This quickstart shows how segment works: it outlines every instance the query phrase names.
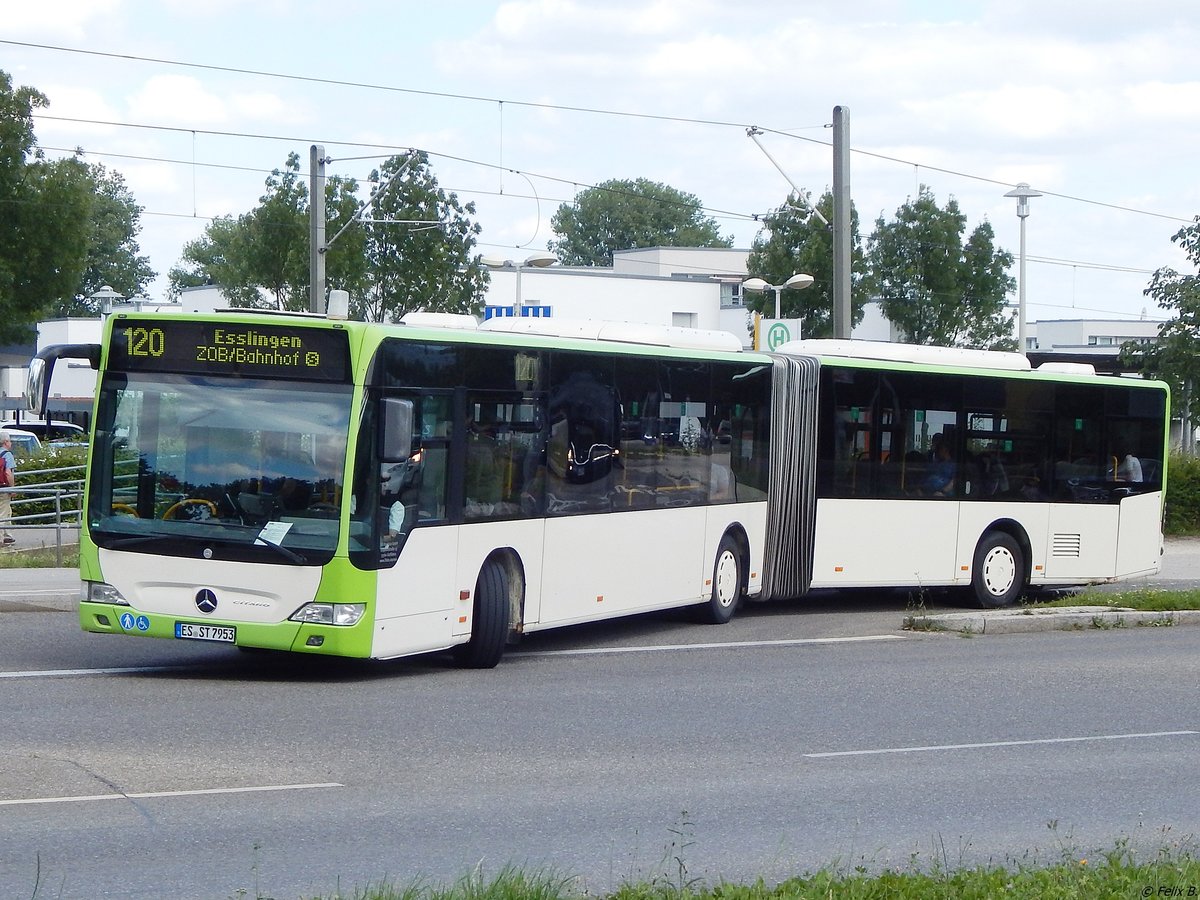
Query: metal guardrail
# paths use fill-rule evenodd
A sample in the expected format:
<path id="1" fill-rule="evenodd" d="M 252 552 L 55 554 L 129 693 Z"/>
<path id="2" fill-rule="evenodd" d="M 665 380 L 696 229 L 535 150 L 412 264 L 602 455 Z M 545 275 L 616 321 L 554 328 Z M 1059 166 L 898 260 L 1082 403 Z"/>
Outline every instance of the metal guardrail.
<path id="1" fill-rule="evenodd" d="M 67 467 L 33 470 L 17 470 L 17 485 L 9 488 L 0 488 L 0 492 L 10 494 L 11 500 L 12 518 L 6 523 L 1 523 L 6 529 L 13 530 L 51 529 L 55 530 L 56 563 L 62 566 L 63 530 L 78 532 L 80 527 L 85 465 Z M 25 486 L 20 485 L 22 478 L 48 474 L 58 476 L 57 480 L 43 481 Z M 44 511 L 28 511 L 22 514 L 21 509 L 29 510 L 33 506 L 44 503 L 48 499 L 53 499 L 53 509 Z M 71 500 L 75 501 L 74 508 L 64 508 Z M 78 473 L 77 477 L 64 477 L 70 473 Z"/>

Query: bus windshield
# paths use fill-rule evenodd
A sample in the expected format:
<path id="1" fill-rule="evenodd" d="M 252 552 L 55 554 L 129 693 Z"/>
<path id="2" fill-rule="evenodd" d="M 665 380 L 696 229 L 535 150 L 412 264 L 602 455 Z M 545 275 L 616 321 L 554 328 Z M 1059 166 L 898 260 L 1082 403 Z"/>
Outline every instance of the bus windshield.
<path id="1" fill-rule="evenodd" d="M 100 389 L 89 495 L 88 528 L 98 546 L 194 557 L 201 542 L 207 551 L 231 559 L 281 559 L 300 564 L 320 564 L 332 557 L 337 539 L 350 412 L 350 386 L 156 373 L 109 373 Z"/>

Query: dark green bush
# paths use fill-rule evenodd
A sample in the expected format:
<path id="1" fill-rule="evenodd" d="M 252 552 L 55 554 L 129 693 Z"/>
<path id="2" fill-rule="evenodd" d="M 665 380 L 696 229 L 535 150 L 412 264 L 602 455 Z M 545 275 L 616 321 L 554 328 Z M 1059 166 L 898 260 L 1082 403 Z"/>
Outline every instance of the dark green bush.
<path id="1" fill-rule="evenodd" d="M 1185 535 L 1200 534 L 1200 457 L 1173 454 L 1169 461 L 1166 494 L 1164 532 L 1169 535 Z"/>
<path id="2" fill-rule="evenodd" d="M 18 516 L 52 513 L 56 510 L 53 496 L 35 492 L 23 493 L 20 488 L 60 486 L 64 491 L 78 492 L 78 485 L 59 483 L 76 481 L 83 478 L 88 447 L 44 448 L 37 453 L 20 459 L 17 472 L 16 485 L 17 490 L 13 497 L 13 515 Z M 80 509 L 80 497 L 76 494 L 62 496 L 61 508 L 64 512 Z M 53 524 L 52 519 L 45 519 L 46 524 Z M 40 520 L 34 520 L 28 524 L 38 524 Z"/>

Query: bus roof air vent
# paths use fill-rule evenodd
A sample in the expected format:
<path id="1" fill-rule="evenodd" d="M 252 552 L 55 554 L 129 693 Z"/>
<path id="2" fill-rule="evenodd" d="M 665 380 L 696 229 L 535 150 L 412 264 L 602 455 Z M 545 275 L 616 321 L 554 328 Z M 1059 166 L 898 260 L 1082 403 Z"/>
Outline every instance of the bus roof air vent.
<path id="1" fill-rule="evenodd" d="M 686 349 L 699 349 L 739 352 L 743 349 L 738 337 L 730 332 L 684 328 L 657 324 L 546 317 L 495 317 L 479 325 L 481 331 L 530 334 Z"/>
<path id="2" fill-rule="evenodd" d="M 811 339 L 788 342 L 777 348 L 776 352 L 787 355 L 883 360 L 923 364 L 1017 371 L 1031 371 L 1031 365 L 1024 355 L 1013 352 L 980 350 L 964 348 L 920 345 L 876 341 Z"/>
<path id="3" fill-rule="evenodd" d="M 1040 372 L 1059 374 L 1092 376 L 1096 375 L 1095 367 L 1089 363 L 1067 362 L 1046 362 L 1039 365 L 1036 370 Z"/>
<path id="4" fill-rule="evenodd" d="M 474 330 L 479 326 L 475 317 L 467 314 L 460 314 L 416 311 L 407 313 L 401 318 L 400 323 L 407 326 L 423 328 L 442 328 Z"/>
<path id="5" fill-rule="evenodd" d="M 683 349 L 716 350 L 731 352 L 739 352 L 743 349 L 740 341 L 732 332 L 659 325 L 646 325 L 634 323 L 606 323 L 599 336 L 601 340 L 670 347 Z"/>

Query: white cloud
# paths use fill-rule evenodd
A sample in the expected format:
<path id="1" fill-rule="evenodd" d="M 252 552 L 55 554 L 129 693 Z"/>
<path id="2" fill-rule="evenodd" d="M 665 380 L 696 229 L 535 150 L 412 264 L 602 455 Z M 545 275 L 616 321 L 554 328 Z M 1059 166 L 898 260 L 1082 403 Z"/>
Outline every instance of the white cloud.
<path id="1" fill-rule="evenodd" d="M 146 123 L 184 123 L 197 126 L 212 126 L 226 123 L 229 117 L 226 105 L 220 98 L 204 87 L 203 83 L 195 77 L 171 74 L 152 76 L 140 90 L 128 98 L 129 115 L 133 118 Z"/>
<path id="2" fill-rule="evenodd" d="M 1138 119 L 1153 121 L 1175 121 L 1192 124 L 1196 122 L 1196 112 L 1200 107 L 1200 80 L 1178 83 L 1152 82 L 1132 85 L 1122 90 L 1122 96 L 1128 102 L 1127 112 Z"/>
<path id="3" fill-rule="evenodd" d="M 113 135 L 118 130 L 110 125 L 92 124 L 86 120 L 97 122 L 111 122 L 120 120 L 121 116 L 101 90 L 94 88 L 69 85 L 50 84 L 38 87 L 49 99 L 49 105 L 36 113 L 35 126 L 39 144 L 53 146 L 65 140 L 71 142 L 72 146 L 83 145 L 86 149 L 89 142 L 103 136 Z"/>
<path id="4" fill-rule="evenodd" d="M 306 110 L 295 105 L 287 103 L 278 95 L 267 92 L 249 92 L 232 94 L 227 104 L 239 120 L 251 122 L 294 123 L 301 121 L 306 117 Z"/>
<path id="5" fill-rule="evenodd" d="M 113 18 L 121 11 L 124 4 L 121 0 L 38 0 L 32 3 L 25 0 L 11 0 L 4 5 L 3 24 L 5 32 L 10 35 L 59 35 L 77 39 L 83 37 L 92 23 Z"/>

